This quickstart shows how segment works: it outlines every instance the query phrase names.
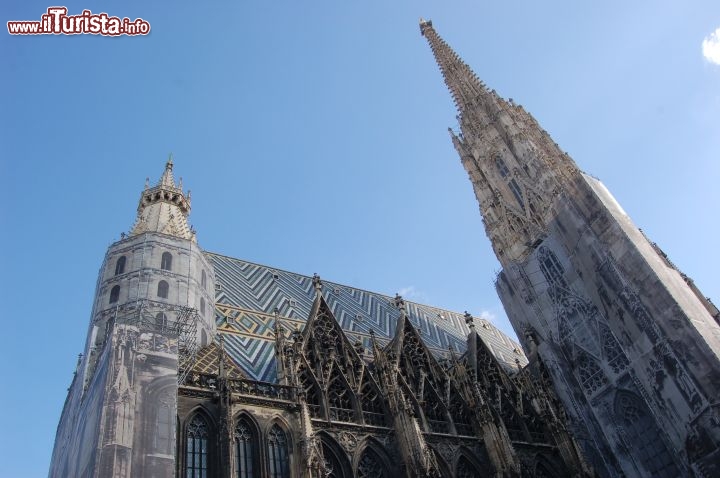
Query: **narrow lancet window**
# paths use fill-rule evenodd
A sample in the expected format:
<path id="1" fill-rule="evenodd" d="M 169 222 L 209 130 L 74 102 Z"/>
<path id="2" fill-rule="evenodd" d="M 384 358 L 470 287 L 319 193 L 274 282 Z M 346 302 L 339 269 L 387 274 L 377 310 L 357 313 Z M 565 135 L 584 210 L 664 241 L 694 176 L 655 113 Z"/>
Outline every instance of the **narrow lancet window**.
<path id="1" fill-rule="evenodd" d="M 167 299 L 169 295 L 169 285 L 167 281 L 161 280 L 158 284 L 157 291 L 157 295 L 158 297 Z"/>
<path id="2" fill-rule="evenodd" d="M 522 191 L 520 187 L 513 177 L 508 184 L 509 187 L 520 207 L 524 210 L 525 206 L 524 199 Z"/>
<path id="3" fill-rule="evenodd" d="M 195 415 L 188 425 L 186 433 L 186 478 L 208 478 L 208 425 L 205 419 L 199 415 Z"/>
<path id="4" fill-rule="evenodd" d="M 538 258 L 541 270 L 543 275 L 549 284 L 564 287 L 566 287 L 566 283 L 564 277 L 564 269 L 553 252 L 545 246 L 539 247 Z"/>
<path id="5" fill-rule="evenodd" d="M 238 421 L 235 431 L 235 458 L 237 474 L 237 478 L 253 478 L 256 469 L 254 457 L 254 446 L 255 438 L 252 426 L 246 418 L 242 417 Z"/>
<path id="6" fill-rule="evenodd" d="M 119 298 L 120 291 L 120 287 L 119 285 L 115 285 L 111 290 L 109 299 L 109 303 L 112 304 L 118 302 Z"/>
<path id="7" fill-rule="evenodd" d="M 496 156 L 495 159 L 495 163 L 498 171 L 502 178 L 506 178 L 509 174 L 509 170 L 501 156 Z"/>
<path id="8" fill-rule="evenodd" d="M 171 271 L 172 269 L 172 257 L 171 253 L 167 252 L 162 253 L 161 262 L 161 269 Z"/>
<path id="9" fill-rule="evenodd" d="M 279 425 L 275 424 L 271 429 L 268 435 L 268 454 L 269 474 L 270 478 L 289 478 L 288 445 L 286 434 Z"/>
<path id="10" fill-rule="evenodd" d="M 126 261 L 126 257 L 124 256 L 120 256 L 122 257 L 119 257 L 116 263 L 115 271 L 114 275 L 116 276 L 124 273 L 125 269 Z"/>

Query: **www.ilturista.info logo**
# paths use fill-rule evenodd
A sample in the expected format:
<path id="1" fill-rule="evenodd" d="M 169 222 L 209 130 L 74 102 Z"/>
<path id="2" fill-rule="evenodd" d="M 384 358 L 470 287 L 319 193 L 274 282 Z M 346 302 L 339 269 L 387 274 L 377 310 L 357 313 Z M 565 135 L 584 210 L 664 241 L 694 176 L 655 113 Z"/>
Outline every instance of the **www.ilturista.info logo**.
<path id="1" fill-rule="evenodd" d="M 150 23 L 140 18 L 133 21 L 127 18 L 121 18 L 113 16 L 109 16 L 105 13 L 94 14 L 89 10 L 84 10 L 80 15 L 67 15 L 67 7 L 50 7 L 42 16 L 40 21 L 7 21 L 8 32 L 13 35 L 72 34 L 89 34 L 115 36 L 126 35 L 147 35 L 150 31 Z"/>

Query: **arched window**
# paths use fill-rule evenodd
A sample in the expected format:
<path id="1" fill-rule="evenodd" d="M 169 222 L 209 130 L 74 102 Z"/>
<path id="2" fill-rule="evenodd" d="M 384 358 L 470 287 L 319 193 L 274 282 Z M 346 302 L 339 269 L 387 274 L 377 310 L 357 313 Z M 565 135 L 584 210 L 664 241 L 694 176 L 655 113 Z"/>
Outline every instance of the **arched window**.
<path id="1" fill-rule="evenodd" d="M 255 452 L 254 448 L 256 439 L 253 426 L 246 417 L 241 417 L 238 421 L 234 432 L 235 442 L 235 458 L 237 474 L 237 478 L 251 478 L 255 476 L 256 470 Z"/>
<path id="2" fill-rule="evenodd" d="M 167 299 L 169 294 L 169 285 L 167 281 L 161 280 L 158 284 L 157 291 L 157 295 L 158 297 Z"/>
<path id="3" fill-rule="evenodd" d="M 506 178 L 509 174 L 509 170 L 501 156 L 497 155 L 499 156 L 495 156 L 495 163 L 498 171 L 502 178 Z"/>
<path id="4" fill-rule="evenodd" d="M 290 478 L 288 458 L 288 441 L 285 433 L 278 424 L 274 424 L 269 432 L 267 441 L 268 447 L 268 456 L 269 474 L 270 478 Z"/>
<path id="5" fill-rule="evenodd" d="M 124 273 L 125 269 L 126 261 L 126 256 L 122 256 L 117 259 L 114 276 L 115 275 L 119 275 Z"/>
<path id="6" fill-rule="evenodd" d="M 619 391 L 616 396 L 614 406 L 615 413 L 625 433 L 629 451 L 633 458 L 640 461 L 649 475 L 660 477 L 672 477 L 680 474 L 676 467 L 666 446 L 660 436 L 660 432 L 653 418 L 649 413 L 645 404 L 637 395 L 626 391 Z"/>
<path id="7" fill-rule="evenodd" d="M 328 437 L 323 436 L 321 439 L 322 451 L 325 464 L 324 476 L 327 478 L 343 478 L 352 477 L 351 467 L 344 451 L 335 441 Z"/>
<path id="8" fill-rule="evenodd" d="M 109 302 L 111 304 L 118 302 L 119 298 L 120 290 L 120 286 L 118 285 L 114 285 L 116 286 L 113 286 L 110 293 Z"/>
<path id="9" fill-rule="evenodd" d="M 158 401 L 158 405 L 156 419 L 156 431 L 154 434 L 154 447 L 156 452 L 160 454 L 172 455 L 175 443 L 174 439 L 175 421 L 175 394 L 173 390 L 168 389 L 159 394 Z"/>
<path id="10" fill-rule="evenodd" d="M 201 275 L 201 286 L 204 288 L 206 288 L 207 284 L 207 278 L 205 270 L 202 270 Z"/>
<path id="11" fill-rule="evenodd" d="M 564 277 L 564 269 L 557 258 L 553 251 L 544 246 L 539 248 L 538 257 L 537 255 L 540 264 L 541 272 L 549 284 L 563 287 L 567 287 Z"/>
<path id="12" fill-rule="evenodd" d="M 200 302 L 200 309 L 201 315 L 205 316 L 205 302 L 204 298 L 201 297 Z"/>
<path id="13" fill-rule="evenodd" d="M 358 463 L 357 474 L 358 478 L 386 478 L 387 476 L 381 460 L 375 451 L 368 446 L 364 451 Z"/>
<path id="14" fill-rule="evenodd" d="M 167 328 L 168 322 L 166 314 L 164 312 L 160 312 L 156 314 L 155 319 L 155 323 L 156 329 L 163 330 Z"/>
<path id="15" fill-rule="evenodd" d="M 171 271 L 172 269 L 172 257 L 171 253 L 167 252 L 163 252 L 161 259 L 161 269 Z"/>
<path id="16" fill-rule="evenodd" d="M 187 427 L 186 436 L 186 478 L 208 478 L 208 426 L 207 422 L 201 415 L 197 414 L 192 419 Z"/>

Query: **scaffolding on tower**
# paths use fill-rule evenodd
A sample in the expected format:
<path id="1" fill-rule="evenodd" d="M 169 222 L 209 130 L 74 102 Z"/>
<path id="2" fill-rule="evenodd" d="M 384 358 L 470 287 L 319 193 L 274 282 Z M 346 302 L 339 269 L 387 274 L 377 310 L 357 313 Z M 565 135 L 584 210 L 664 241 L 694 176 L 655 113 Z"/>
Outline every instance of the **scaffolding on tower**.
<path id="1" fill-rule="evenodd" d="M 167 345 L 167 351 L 177 350 L 178 370 L 178 384 L 183 382 L 194 364 L 199 346 L 197 339 L 198 322 L 201 320 L 196 308 L 169 304 L 150 300 L 140 300 L 125 311 L 116 311 L 115 321 L 138 327 L 139 330 L 153 334 L 153 340 L 160 340 Z"/>
<path id="2" fill-rule="evenodd" d="M 188 307 L 178 307 L 177 315 L 177 319 L 174 324 L 174 331 L 177 335 L 178 345 L 178 384 L 183 383 L 194 363 L 199 346 L 197 342 L 197 325 L 199 320 L 199 316 L 196 309 Z"/>

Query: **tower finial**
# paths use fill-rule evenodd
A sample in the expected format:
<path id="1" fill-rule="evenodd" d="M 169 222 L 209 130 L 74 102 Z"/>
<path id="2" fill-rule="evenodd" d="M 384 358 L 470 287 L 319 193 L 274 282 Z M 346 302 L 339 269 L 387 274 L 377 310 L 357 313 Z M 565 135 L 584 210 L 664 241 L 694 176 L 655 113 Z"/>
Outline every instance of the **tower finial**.
<path id="1" fill-rule="evenodd" d="M 175 236 L 196 241 L 195 234 L 188 222 L 188 217 L 191 209 L 189 190 L 186 198 L 182 190 L 182 179 L 179 188 L 175 183 L 173 173 L 173 164 L 174 158 L 172 153 L 169 153 L 163 173 L 156 185 L 151 188 L 147 179 L 139 202 L 136 221 L 129 235 L 134 235 L 149 232 L 156 232 Z"/>

